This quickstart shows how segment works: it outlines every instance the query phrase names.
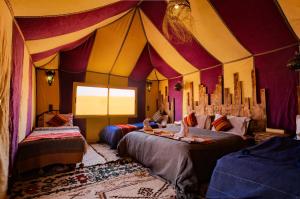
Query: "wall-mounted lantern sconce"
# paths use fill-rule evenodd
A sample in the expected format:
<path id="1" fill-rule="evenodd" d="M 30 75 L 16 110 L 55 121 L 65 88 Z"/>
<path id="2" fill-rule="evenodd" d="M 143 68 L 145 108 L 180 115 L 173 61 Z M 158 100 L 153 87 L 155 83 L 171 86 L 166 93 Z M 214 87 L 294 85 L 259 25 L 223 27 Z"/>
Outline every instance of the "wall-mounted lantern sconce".
<path id="1" fill-rule="evenodd" d="M 146 82 L 146 88 L 148 92 L 150 92 L 152 87 L 152 82 L 148 80 Z"/>
<path id="2" fill-rule="evenodd" d="M 47 70 L 46 73 L 48 85 L 51 86 L 54 80 L 55 71 L 53 70 Z"/>
<path id="3" fill-rule="evenodd" d="M 174 87 L 174 88 L 176 91 L 180 91 L 183 87 L 181 82 L 177 82 Z"/>

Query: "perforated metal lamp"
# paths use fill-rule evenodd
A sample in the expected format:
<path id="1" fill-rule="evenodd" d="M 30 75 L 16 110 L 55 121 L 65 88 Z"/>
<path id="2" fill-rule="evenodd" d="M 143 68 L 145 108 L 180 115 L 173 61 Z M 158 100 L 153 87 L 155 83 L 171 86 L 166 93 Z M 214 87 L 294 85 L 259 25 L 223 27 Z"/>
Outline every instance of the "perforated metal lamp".
<path id="1" fill-rule="evenodd" d="M 47 70 L 46 73 L 48 85 L 51 86 L 54 80 L 55 71 L 53 70 Z"/>
<path id="2" fill-rule="evenodd" d="M 150 92 L 152 87 L 152 82 L 148 80 L 146 82 L 146 88 L 148 92 Z"/>
<path id="3" fill-rule="evenodd" d="M 177 43 L 184 43 L 191 42 L 193 37 L 190 31 L 192 28 L 192 23 L 191 6 L 189 0 L 169 0 L 168 3 L 162 25 L 162 28 L 163 32 L 167 39 Z"/>

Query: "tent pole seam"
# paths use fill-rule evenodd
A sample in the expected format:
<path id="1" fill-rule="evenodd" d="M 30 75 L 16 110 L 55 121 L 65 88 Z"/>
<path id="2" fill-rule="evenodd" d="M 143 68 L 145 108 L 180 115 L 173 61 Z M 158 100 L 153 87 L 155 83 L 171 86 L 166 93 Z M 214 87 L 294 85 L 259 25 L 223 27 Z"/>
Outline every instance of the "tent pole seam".
<path id="1" fill-rule="evenodd" d="M 113 70 L 118 59 L 122 51 L 124 45 L 127 39 L 129 33 L 132 26 L 132 25 L 136 11 L 136 8 L 135 8 L 131 18 L 130 21 L 129 25 L 123 40 L 117 55 L 115 60 L 114 61 L 112 66 L 109 72 L 110 75 L 112 71 Z"/>

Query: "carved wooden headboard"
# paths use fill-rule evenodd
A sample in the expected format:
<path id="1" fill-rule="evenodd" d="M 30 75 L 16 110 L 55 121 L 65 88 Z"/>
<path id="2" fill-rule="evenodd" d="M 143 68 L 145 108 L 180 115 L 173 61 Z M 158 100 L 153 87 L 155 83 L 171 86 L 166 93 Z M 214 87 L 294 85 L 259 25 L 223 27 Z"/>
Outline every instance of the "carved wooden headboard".
<path id="1" fill-rule="evenodd" d="M 169 122 L 173 123 L 175 119 L 175 99 L 170 100 L 170 97 L 168 95 L 168 87 L 166 86 L 164 90 L 164 96 L 159 90 L 157 104 L 158 109 L 159 109 L 166 112 L 168 114 L 169 118 Z"/>
<path id="2" fill-rule="evenodd" d="M 256 82 L 256 78 L 255 73 L 253 70 L 251 74 L 252 82 L 252 98 L 247 97 L 243 97 L 243 86 L 242 81 L 239 81 L 239 74 L 237 73 L 234 74 L 234 94 L 230 94 L 229 88 L 224 88 L 223 77 L 221 76 L 218 77 L 218 82 L 215 89 L 213 93 L 209 94 L 207 92 L 207 88 L 203 85 L 199 85 L 199 101 L 194 101 L 194 95 L 193 82 L 188 83 L 184 88 L 189 90 L 187 90 L 187 112 L 195 111 L 196 113 L 206 115 L 215 115 L 216 113 L 224 115 L 244 116 L 249 117 L 256 122 L 253 123 L 255 129 L 265 129 L 266 127 L 267 116 L 266 115 L 266 96 L 265 89 L 260 89 L 260 103 L 258 103 L 257 97 Z"/>

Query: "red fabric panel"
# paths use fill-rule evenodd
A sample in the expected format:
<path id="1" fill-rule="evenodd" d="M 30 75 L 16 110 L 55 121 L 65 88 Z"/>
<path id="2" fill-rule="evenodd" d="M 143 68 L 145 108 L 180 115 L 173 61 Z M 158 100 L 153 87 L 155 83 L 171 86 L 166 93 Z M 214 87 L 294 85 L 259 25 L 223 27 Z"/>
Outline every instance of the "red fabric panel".
<path id="1" fill-rule="evenodd" d="M 20 108 L 21 92 L 22 84 L 23 68 L 24 46 L 24 42 L 22 37 L 15 23 L 13 24 L 12 47 L 13 45 L 12 54 L 12 69 L 11 78 L 10 85 L 11 83 L 10 92 L 10 120 L 9 128 L 10 134 L 10 158 L 9 162 L 10 172 L 11 174 L 18 147 L 19 120 Z"/>
<path id="2" fill-rule="evenodd" d="M 149 56 L 148 45 L 149 44 L 146 44 L 136 64 L 129 77 L 129 79 L 131 79 L 137 81 L 141 81 L 146 79 L 153 69 L 153 67 Z"/>
<path id="3" fill-rule="evenodd" d="M 61 16 L 47 17 L 17 17 L 16 19 L 23 33 L 26 40 L 44 39 L 45 38 L 52 37 L 69 33 L 80 30 L 98 23 L 104 20 L 128 10 L 133 7 L 135 7 L 138 1 L 133 0 L 131 1 L 122 1 L 111 4 L 97 9 L 82 13 Z"/>
<path id="4" fill-rule="evenodd" d="M 213 5 L 229 28 L 241 43 L 249 50 L 254 54 L 264 52 L 291 44 L 297 41 L 289 30 L 287 25 L 284 20 L 281 14 L 273 0 L 225 0 L 210 0 Z"/>
<path id="5" fill-rule="evenodd" d="M 213 66 L 219 64 L 220 62 L 205 50 L 197 40 L 193 38 L 192 42 L 188 43 L 179 44 L 175 42 L 170 42 L 179 53 L 188 61 L 194 66 L 199 69 L 201 69 Z M 160 31 L 162 34 L 162 25 L 163 19 L 167 5 L 165 1 L 142 1 L 144 2 L 140 5 L 143 11 L 148 17 L 152 22 Z"/>
<path id="6" fill-rule="evenodd" d="M 286 66 L 287 62 L 294 54 L 297 49 L 296 47 L 292 48 L 286 49 L 274 53 L 256 57 L 255 60 L 255 64 L 257 76 L 257 84 L 259 88 L 266 88 L 267 94 L 267 113 L 268 127 L 286 129 L 294 132 L 296 128 L 295 121 L 296 123 L 297 105 L 297 97 L 296 86 L 298 82 L 298 73 L 289 70 Z"/>
<path id="7" fill-rule="evenodd" d="M 157 70 L 158 71 L 163 75 L 168 78 L 170 78 L 180 76 L 180 74 L 167 64 L 160 56 L 151 45 L 149 48 L 150 56 L 151 61 L 152 59 L 152 63 Z"/>
<path id="8" fill-rule="evenodd" d="M 174 79 L 170 79 L 168 80 L 169 88 L 168 86 L 169 92 L 168 90 L 169 94 L 170 102 L 172 102 L 174 98 L 175 100 L 175 120 L 180 120 L 182 119 L 182 115 L 183 93 L 182 89 L 181 91 L 176 91 L 175 89 L 175 85 L 177 82 L 181 82 L 182 84 L 183 78 L 181 77 L 178 78 Z"/>
<path id="9" fill-rule="evenodd" d="M 89 58 L 92 48 L 94 43 L 95 35 L 94 33 L 88 40 L 79 46 L 71 50 L 62 52 L 60 54 L 59 76 L 60 80 L 60 109 L 61 113 L 72 113 L 72 102 L 73 86 L 73 82 L 81 82 L 85 81 L 86 70 Z M 74 124 L 80 127 L 84 135 L 85 129 L 85 119 L 74 119 Z"/>
<path id="10" fill-rule="evenodd" d="M 214 68 L 206 70 L 200 72 L 200 76 L 201 84 L 202 84 L 207 87 L 208 93 L 212 94 L 216 87 L 216 85 L 218 82 L 218 77 L 222 75 L 223 75 L 223 66 L 219 66 Z"/>
<path id="11" fill-rule="evenodd" d="M 31 133 L 31 129 L 32 113 L 32 88 L 33 90 L 32 85 L 32 69 L 33 65 L 31 59 L 29 62 L 29 72 L 28 76 L 29 80 L 28 95 L 28 103 L 27 118 L 26 135 L 27 136 Z"/>
<path id="12" fill-rule="evenodd" d="M 72 49 L 80 45 L 86 41 L 91 35 L 89 35 L 71 43 L 66 44 L 46 51 L 34 54 L 31 55 L 32 58 L 34 62 L 41 60 L 55 54 L 56 53 L 62 50 L 63 51 L 71 50 Z"/>
<path id="13" fill-rule="evenodd" d="M 131 87 L 135 87 L 138 89 L 137 94 L 137 100 L 138 106 L 137 118 L 129 118 L 128 122 L 131 123 L 142 122 L 145 118 L 145 108 L 146 106 L 145 99 L 146 101 L 145 97 L 146 93 L 145 95 L 146 80 L 145 79 L 141 81 L 136 81 L 129 79 L 128 80 L 128 86 Z"/>

